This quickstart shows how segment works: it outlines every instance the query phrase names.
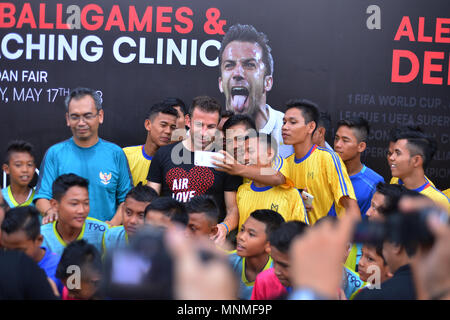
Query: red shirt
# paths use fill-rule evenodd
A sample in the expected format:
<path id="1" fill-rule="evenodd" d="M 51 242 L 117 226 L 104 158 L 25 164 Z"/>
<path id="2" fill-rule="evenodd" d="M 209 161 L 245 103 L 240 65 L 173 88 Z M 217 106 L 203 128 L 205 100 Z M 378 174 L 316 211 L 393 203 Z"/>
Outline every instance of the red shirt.
<path id="1" fill-rule="evenodd" d="M 288 293 L 287 289 L 282 285 L 276 276 L 273 267 L 264 271 L 257 275 L 252 293 L 251 300 L 273 300 L 279 298 L 279 297 Z"/>

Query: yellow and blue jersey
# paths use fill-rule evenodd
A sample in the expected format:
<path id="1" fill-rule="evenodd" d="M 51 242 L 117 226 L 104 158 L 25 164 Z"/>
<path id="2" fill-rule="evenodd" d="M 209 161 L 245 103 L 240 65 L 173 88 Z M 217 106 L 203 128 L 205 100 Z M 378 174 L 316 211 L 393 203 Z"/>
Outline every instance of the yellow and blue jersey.
<path id="1" fill-rule="evenodd" d="M 392 177 L 390 181 L 390 184 L 398 184 L 400 183 L 398 182 L 402 180 L 397 177 Z M 431 185 L 435 187 L 435 185 L 428 177 L 424 176 L 425 180 L 429 182 Z M 401 182 L 400 184 L 402 184 Z"/>
<path id="2" fill-rule="evenodd" d="M 276 186 L 256 187 L 253 182 L 246 184 L 242 184 L 237 191 L 236 200 L 239 213 L 239 222 L 238 231 L 253 211 L 261 209 L 269 209 L 278 212 L 287 221 L 297 220 L 309 224 L 306 210 L 304 206 L 303 201 L 298 189 L 287 186 Z"/>
<path id="3" fill-rule="evenodd" d="M 333 151 L 313 145 L 306 155 L 302 159 L 297 159 L 294 154 L 284 160 L 284 163 L 280 171 L 285 176 L 294 182 L 294 186 L 298 189 L 303 189 L 307 188 L 307 192 L 314 196 L 312 205 L 313 209 L 308 212 L 308 219 L 311 226 L 319 219 L 328 215 L 340 217 L 344 213 L 345 209 L 339 202 L 342 197 L 346 197 L 356 200 L 354 190 L 345 166 L 339 156 Z"/>
<path id="4" fill-rule="evenodd" d="M 109 227 L 104 233 L 102 242 L 103 254 L 105 255 L 109 252 L 118 248 L 125 248 L 128 244 L 128 236 L 125 229 L 123 225 L 119 226 Z"/>
<path id="5" fill-rule="evenodd" d="M 132 177 L 134 187 L 141 181 L 143 185 L 147 185 L 147 177 L 149 170 L 151 161 L 153 157 L 145 153 L 144 145 L 140 145 L 136 146 L 131 146 L 123 148 L 123 150 L 127 158 L 130 170 Z"/>
<path id="6" fill-rule="evenodd" d="M 256 281 L 251 282 L 247 280 L 245 273 L 245 257 L 242 257 L 237 254 L 236 249 L 229 254 L 228 258 L 234 273 L 239 277 L 239 288 L 238 299 L 246 300 L 250 300 L 255 282 Z M 266 270 L 272 267 L 273 261 L 270 256 L 265 266 L 261 272 Z"/>
<path id="7" fill-rule="evenodd" d="M 447 211 L 450 216 L 450 200 L 445 194 L 440 191 L 434 186 L 426 179 L 426 183 L 421 186 L 412 190 L 418 192 L 428 197 L 432 200 L 437 204 L 444 207 Z M 403 185 L 403 181 L 399 178 L 398 183 L 398 184 Z"/>
<path id="8" fill-rule="evenodd" d="M 85 222 L 79 235 L 76 240 L 80 240 L 82 239 L 93 245 L 101 254 L 102 248 L 103 233 L 109 228 L 108 224 L 99 220 L 93 218 L 87 217 Z M 61 255 L 68 244 L 61 237 L 56 228 L 57 220 L 52 223 L 46 224 L 41 226 L 41 233 L 44 238 L 42 245 L 48 248 L 52 252 Z"/>

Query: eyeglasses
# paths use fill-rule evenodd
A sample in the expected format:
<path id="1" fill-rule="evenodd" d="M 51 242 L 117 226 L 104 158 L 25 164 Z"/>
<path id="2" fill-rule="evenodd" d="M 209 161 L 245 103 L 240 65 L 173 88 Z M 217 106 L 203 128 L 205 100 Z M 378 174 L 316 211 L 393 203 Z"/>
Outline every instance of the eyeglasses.
<path id="1" fill-rule="evenodd" d="M 84 121 L 88 121 L 93 119 L 98 116 L 99 112 L 95 113 L 97 114 L 87 113 L 83 115 L 72 114 L 68 116 L 71 121 L 77 122 L 81 120 L 79 119 L 83 118 Z"/>

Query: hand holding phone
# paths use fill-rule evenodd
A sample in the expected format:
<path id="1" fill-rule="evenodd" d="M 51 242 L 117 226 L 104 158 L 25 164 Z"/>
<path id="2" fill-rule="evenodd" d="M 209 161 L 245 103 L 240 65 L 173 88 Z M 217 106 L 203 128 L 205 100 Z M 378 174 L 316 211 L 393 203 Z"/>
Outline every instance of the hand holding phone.
<path id="1" fill-rule="evenodd" d="M 218 158 L 224 159 L 224 155 L 220 153 L 216 152 L 204 151 L 195 151 L 194 154 L 194 164 L 197 166 L 202 166 L 216 168 L 218 167 L 213 164 L 213 162 L 218 162 L 217 160 L 213 158 L 213 156 L 220 157 Z"/>
<path id="2" fill-rule="evenodd" d="M 308 206 L 312 206 L 312 201 L 313 203 L 314 196 L 310 194 L 303 190 L 302 193 L 302 197 L 304 201 L 304 204 Z"/>

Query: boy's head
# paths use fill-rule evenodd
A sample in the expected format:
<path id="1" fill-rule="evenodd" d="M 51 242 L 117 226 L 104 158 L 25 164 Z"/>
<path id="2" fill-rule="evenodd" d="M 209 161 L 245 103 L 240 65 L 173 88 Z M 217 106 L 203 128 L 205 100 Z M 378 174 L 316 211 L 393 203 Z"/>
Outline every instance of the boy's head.
<path id="1" fill-rule="evenodd" d="M 174 97 L 168 97 L 164 99 L 163 103 L 164 103 L 169 106 L 175 108 L 178 114 L 176 125 L 177 130 L 178 129 L 185 129 L 186 120 L 186 116 L 188 112 L 188 111 L 185 104 L 181 99 Z"/>
<path id="2" fill-rule="evenodd" d="M 218 126 L 218 130 L 222 131 L 223 129 L 223 127 L 226 121 L 235 114 L 234 111 L 228 110 L 222 110 L 221 115 L 221 119 Z"/>
<path id="3" fill-rule="evenodd" d="M 307 141 L 311 141 L 313 135 L 316 129 L 319 116 L 318 106 L 314 103 L 305 99 L 292 99 L 287 102 L 285 114 L 283 120 L 282 135 L 284 144 L 293 145 L 303 143 Z"/>
<path id="4" fill-rule="evenodd" d="M 4 248 L 12 250 L 18 250 L 22 251 L 38 263 L 39 259 L 40 249 L 43 241 L 43 237 L 40 233 L 40 225 L 39 216 L 40 214 L 35 207 L 29 206 L 17 207 L 6 212 L 3 222 L 1 224 L 1 243 Z"/>
<path id="5" fill-rule="evenodd" d="M 390 156 L 393 154 L 395 144 L 398 139 L 398 135 L 402 133 L 403 132 L 411 130 L 416 131 L 423 132 L 423 131 L 419 126 L 407 125 L 409 126 L 401 127 L 396 127 L 390 130 L 388 138 L 389 143 L 388 148 L 387 155 L 387 159 L 389 167 L 391 166 Z"/>
<path id="6" fill-rule="evenodd" d="M 60 279 L 67 288 L 72 298 L 86 300 L 94 298 L 98 291 L 103 271 L 100 252 L 95 247 L 84 240 L 78 240 L 69 244 L 65 249 L 62 255 L 56 271 L 55 276 Z"/>
<path id="7" fill-rule="evenodd" d="M 189 219 L 186 209 L 184 204 L 170 197 L 160 197 L 155 199 L 145 208 L 144 219 L 146 224 L 157 226 L 168 227 L 174 223 L 178 223 L 184 226 L 187 226 Z"/>
<path id="8" fill-rule="evenodd" d="M 320 112 L 319 119 L 317 124 L 317 128 L 314 133 L 312 139 L 313 144 L 315 144 L 321 147 L 325 147 L 325 143 L 328 139 L 331 134 L 331 117 L 329 113 L 327 112 Z"/>
<path id="9" fill-rule="evenodd" d="M 236 238 L 237 242 L 236 250 L 238 255 L 242 257 L 251 257 L 263 254 L 270 254 L 270 247 L 269 238 L 270 234 L 284 222 L 284 218 L 278 213 L 272 210 L 257 210 L 252 212 L 239 231 Z"/>
<path id="10" fill-rule="evenodd" d="M 362 247 L 362 255 L 358 263 L 358 272 L 362 281 L 367 282 L 369 278 L 375 273 L 380 275 L 380 284 L 386 280 L 392 276 L 392 275 L 382 253 L 383 246 L 379 245 L 375 246 L 365 243 Z M 375 284 L 376 279 L 375 277 L 371 283 Z"/>
<path id="11" fill-rule="evenodd" d="M 334 149 L 341 157 L 343 161 L 347 161 L 360 157 L 361 153 L 365 150 L 367 146 L 366 142 L 368 137 L 370 128 L 369 124 L 366 120 L 361 117 L 338 121 L 337 130 L 335 135 L 334 144 Z"/>
<path id="12" fill-rule="evenodd" d="M 407 190 L 404 186 L 395 184 L 390 184 L 382 182 L 379 182 L 376 187 L 376 191 L 373 196 L 371 201 L 371 205 L 366 213 L 367 216 L 370 221 L 384 221 L 384 215 L 390 212 L 397 210 L 398 203 L 400 198 Z"/>
<path id="13" fill-rule="evenodd" d="M 225 139 L 225 143 L 224 150 L 225 150 L 234 156 L 234 158 L 242 162 L 244 161 L 245 142 L 245 138 L 251 133 L 256 132 L 256 126 L 254 120 L 247 114 L 235 114 L 228 119 L 224 124 L 222 130 L 224 134 Z"/>
<path id="14" fill-rule="evenodd" d="M 178 113 L 175 108 L 164 103 L 160 102 L 152 105 L 145 121 L 144 125 L 152 142 L 160 147 L 168 144 L 171 142 L 172 132 L 176 129 Z"/>
<path id="15" fill-rule="evenodd" d="M 277 150 L 278 144 L 270 134 L 260 133 L 255 132 L 248 137 L 245 142 L 245 164 L 255 165 L 258 167 L 271 167 L 272 162 L 277 154 Z"/>
<path id="16" fill-rule="evenodd" d="M 305 223 L 298 221 L 292 221 L 283 223 L 269 235 L 271 252 L 270 252 L 273 262 L 274 272 L 282 285 L 289 288 L 291 285 L 289 275 L 290 260 L 289 257 L 289 249 L 292 242 L 295 237 L 302 234 L 306 230 L 307 226 Z"/>
<path id="17" fill-rule="evenodd" d="M 129 236 L 133 236 L 137 230 L 140 226 L 144 225 L 144 221 L 145 209 L 152 201 L 158 197 L 157 192 L 152 188 L 144 185 L 140 182 L 137 186 L 131 189 L 126 196 L 124 203 L 123 212 L 123 225 L 126 231 Z"/>
<path id="18" fill-rule="evenodd" d="M 89 213 L 90 208 L 89 205 L 88 180 L 74 174 L 64 174 L 55 179 L 52 186 L 52 191 L 53 197 L 50 201 L 51 205 L 58 213 L 58 223 L 63 223 L 77 229 L 81 229 Z"/>
<path id="19" fill-rule="evenodd" d="M 190 200 L 186 205 L 186 210 L 189 216 L 189 219 L 187 227 L 189 233 L 194 237 L 205 236 L 211 237 L 217 233 L 217 226 L 219 214 L 219 209 L 213 197 L 205 195 L 200 195 Z"/>
<path id="20" fill-rule="evenodd" d="M 11 184 L 15 184 L 23 187 L 28 186 L 32 179 L 36 168 L 33 147 L 31 144 L 25 141 L 12 141 L 8 146 L 2 169 L 10 176 L 10 180 Z"/>
<path id="21" fill-rule="evenodd" d="M 397 134 L 397 139 L 395 143 L 393 152 L 389 158 L 392 176 L 403 179 L 409 176 L 418 170 L 423 171 L 427 167 L 434 155 L 437 149 L 437 144 L 435 139 L 426 135 L 422 132 L 418 130 L 406 130 L 408 131 L 403 131 Z"/>

